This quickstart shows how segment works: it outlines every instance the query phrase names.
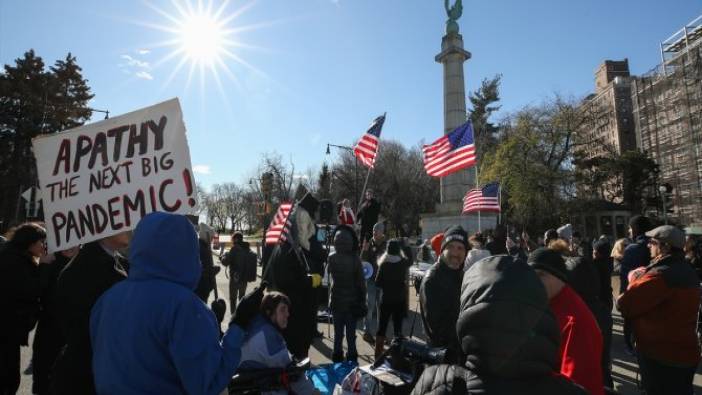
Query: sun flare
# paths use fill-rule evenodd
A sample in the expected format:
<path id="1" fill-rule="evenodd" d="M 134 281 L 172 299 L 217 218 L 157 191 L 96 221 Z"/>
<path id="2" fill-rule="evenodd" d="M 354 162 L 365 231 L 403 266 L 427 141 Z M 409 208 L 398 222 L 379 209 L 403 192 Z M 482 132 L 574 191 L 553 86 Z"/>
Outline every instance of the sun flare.
<path id="1" fill-rule="evenodd" d="M 219 21 L 216 20 L 212 15 L 204 14 L 190 15 L 179 27 L 179 38 L 181 42 L 181 50 L 192 62 L 208 64 L 212 64 L 222 57 L 225 52 L 226 36 Z"/>
<path id="2" fill-rule="evenodd" d="M 237 75 L 242 67 L 262 75 L 266 75 L 246 61 L 240 53 L 243 50 L 258 50 L 263 49 L 242 42 L 238 33 L 254 30 L 266 24 L 243 25 L 236 19 L 253 6 L 254 2 L 242 5 L 236 9 L 231 9 L 229 0 L 171 0 L 166 3 L 170 6 L 166 9 L 155 5 L 147 0 L 147 5 L 164 19 L 165 23 L 144 23 L 148 27 L 168 33 L 169 39 L 151 45 L 157 47 L 167 47 L 171 50 L 155 63 L 155 67 L 174 60 L 175 66 L 164 82 L 165 88 L 184 68 L 188 68 L 186 87 L 190 85 L 194 75 L 199 75 L 200 91 L 204 90 L 205 80 L 212 79 L 223 96 L 227 89 L 223 86 L 221 74 L 225 75 L 241 89 L 241 84 Z"/>

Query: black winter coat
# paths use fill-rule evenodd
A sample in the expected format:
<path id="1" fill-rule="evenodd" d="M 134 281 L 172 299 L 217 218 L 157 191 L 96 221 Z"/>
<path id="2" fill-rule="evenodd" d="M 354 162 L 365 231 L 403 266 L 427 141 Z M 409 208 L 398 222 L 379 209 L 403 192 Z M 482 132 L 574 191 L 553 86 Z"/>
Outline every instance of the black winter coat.
<path id="1" fill-rule="evenodd" d="M 40 310 L 40 276 L 39 269 L 28 253 L 16 249 L 11 243 L 6 243 L 0 254 L 0 315 L 3 319 L 3 323 L 0 327 L 0 338 L 10 340 L 16 344 L 27 345 L 29 332 L 33 329 L 38 319 Z"/>
<path id="2" fill-rule="evenodd" d="M 59 276 L 56 298 L 59 322 L 66 340 L 66 346 L 56 361 L 53 377 L 53 385 L 57 395 L 70 394 L 95 394 L 92 370 L 92 352 L 89 328 L 90 312 L 98 298 L 114 284 L 126 278 L 128 267 L 125 258 L 110 256 L 102 247 L 99 242 L 95 241 L 84 245 L 78 254 L 66 267 Z"/>
<path id="3" fill-rule="evenodd" d="M 306 356 L 312 341 L 314 330 L 316 326 L 316 307 L 314 303 L 314 294 L 311 279 L 307 276 L 308 272 L 305 263 L 301 261 L 288 242 L 275 246 L 268 263 L 264 277 L 268 281 L 270 289 L 281 292 L 288 296 L 291 302 L 290 315 L 287 328 L 282 331 L 289 350 L 292 354 L 300 359 Z"/>
<path id="4" fill-rule="evenodd" d="M 509 395 L 515 394 L 554 395 L 587 394 L 585 390 L 558 374 L 558 353 L 560 338 L 557 322 L 550 310 L 545 289 L 534 271 L 523 261 L 514 259 L 510 256 L 493 256 L 480 261 L 466 271 L 461 292 L 461 310 L 456 327 L 462 350 L 466 357 L 465 367 L 443 365 L 433 366 L 424 371 L 414 389 L 413 394 L 458 394 Z"/>
<path id="5" fill-rule="evenodd" d="M 586 395 L 587 391 L 573 383 L 563 376 L 550 376 L 519 380 L 504 380 L 486 375 L 479 375 L 465 368 L 455 365 L 435 365 L 427 368 L 420 377 L 411 394 L 416 395 L 513 395 Z"/>
<path id="6" fill-rule="evenodd" d="M 53 364 L 65 344 L 65 338 L 59 324 L 59 319 L 56 302 L 56 294 L 59 275 L 69 262 L 69 258 L 58 252 L 56 252 L 54 262 L 39 265 L 42 288 L 40 300 L 41 310 L 33 343 L 33 379 L 35 387 L 39 394 L 46 394 L 49 390 L 49 378 Z"/>
<path id="7" fill-rule="evenodd" d="M 606 301 L 601 300 L 602 294 L 602 287 L 600 273 L 590 257 L 585 256 L 581 257 L 571 257 L 566 260 L 566 265 L 569 272 L 569 284 L 584 301 L 597 321 L 599 328 L 603 328 L 607 326 L 611 316 L 611 307 L 607 311 Z M 611 279 L 610 281 L 610 291 L 611 289 Z"/>
<path id="8" fill-rule="evenodd" d="M 462 269 L 454 270 L 449 268 L 440 257 L 438 262 L 431 267 L 423 278 L 420 290 L 420 302 L 421 314 L 425 332 L 431 346 L 447 348 L 447 356 L 450 362 L 455 363 L 460 361 L 460 347 L 456 331 L 456 326 L 459 310 L 459 303 L 463 273 Z"/>
<path id="9" fill-rule="evenodd" d="M 377 223 L 381 208 L 381 206 L 378 200 L 374 198 L 368 200 L 364 200 L 357 214 L 357 219 L 361 225 L 362 229 L 361 233 L 369 236 L 372 231 L 373 226 Z"/>
<path id="10" fill-rule="evenodd" d="M 376 279 L 376 286 L 382 290 L 382 294 L 380 302 L 382 307 L 384 305 L 396 305 L 400 304 L 407 305 L 408 303 L 409 291 L 408 284 L 410 260 L 396 256 L 385 255 L 385 260 L 380 263 Z"/>
<path id="11" fill-rule="evenodd" d="M 329 257 L 327 269 L 329 273 L 331 281 L 330 298 L 330 307 L 333 313 L 343 313 L 350 312 L 353 304 L 366 304 L 366 288 L 362 265 L 358 253 L 358 243 L 354 232 L 347 226 L 340 226 L 335 233 L 334 241 L 335 253 Z"/>
<path id="12" fill-rule="evenodd" d="M 213 290 L 215 286 L 215 269 L 210 245 L 205 241 L 201 239 L 198 239 L 200 260 L 202 265 L 202 270 L 200 279 L 195 290 L 196 295 L 206 302 L 210 294 Z"/>

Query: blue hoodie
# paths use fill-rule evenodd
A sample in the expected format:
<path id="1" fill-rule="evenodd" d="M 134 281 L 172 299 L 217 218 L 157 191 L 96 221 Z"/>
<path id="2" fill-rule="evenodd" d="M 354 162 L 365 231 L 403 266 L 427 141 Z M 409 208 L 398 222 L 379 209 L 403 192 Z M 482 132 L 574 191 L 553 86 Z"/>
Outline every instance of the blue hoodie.
<path id="1" fill-rule="evenodd" d="M 112 287 L 100 297 L 92 310 L 90 325 L 95 386 L 98 394 L 217 394 L 226 388 L 240 362 L 243 331 L 237 326 L 232 324 L 220 342 L 218 324 L 213 313 L 193 292 L 201 274 L 198 240 L 194 227 L 184 216 L 162 213 L 151 213 L 143 218 L 136 228 L 130 247 L 130 270 L 128 278 Z"/>

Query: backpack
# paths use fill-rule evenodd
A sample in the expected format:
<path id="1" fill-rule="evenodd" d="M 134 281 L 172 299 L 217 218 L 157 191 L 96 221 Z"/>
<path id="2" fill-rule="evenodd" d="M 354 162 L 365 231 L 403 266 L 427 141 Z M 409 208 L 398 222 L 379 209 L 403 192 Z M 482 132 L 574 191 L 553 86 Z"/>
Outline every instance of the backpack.
<path id="1" fill-rule="evenodd" d="M 257 273 L 257 254 L 250 250 L 246 250 L 243 255 L 243 261 L 242 276 L 244 281 L 248 282 L 252 282 L 256 281 Z"/>

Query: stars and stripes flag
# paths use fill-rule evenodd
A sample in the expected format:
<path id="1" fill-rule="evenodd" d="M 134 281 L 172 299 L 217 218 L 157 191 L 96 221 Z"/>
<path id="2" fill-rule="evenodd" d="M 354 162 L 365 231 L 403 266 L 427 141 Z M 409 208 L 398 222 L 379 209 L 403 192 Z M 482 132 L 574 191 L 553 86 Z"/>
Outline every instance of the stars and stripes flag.
<path id="1" fill-rule="evenodd" d="M 473 128 L 471 122 L 468 121 L 450 133 L 440 138 L 430 145 L 423 145 L 424 161 L 424 166 L 428 175 L 436 177 L 443 177 L 464 168 L 474 166 L 476 162 L 476 153 L 475 149 Z"/>
<path id="2" fill-rule="evenodd" d="M 499 213 L 501 210 L 499 199 L 499 191 L 500 185 L 497 183 L 490 183 L 481 188 L 477 188 L 469 190 L 464 197 L 463 214 L 474 212 L 494 212 Z"/>
<path id="3" fill-rule="evenodd" d="M 366 166 L 373 169 L 375 159 L 378 149 L 380 135 L 385 119 L 385 115 L 383 115 L 378 117 L 373 121 L 368 129 L 354 147 L 353 151 L 355 156 Z"/>
<path id="4" fill-rule="evenodd" d="M 267 245 L 284 243 L 287 239 L 291 224 L 290 219 L 290 214 L 293 207 L 292 203 L 285 202 L 280 205 L 267 230 L 265 243 Z"/>

